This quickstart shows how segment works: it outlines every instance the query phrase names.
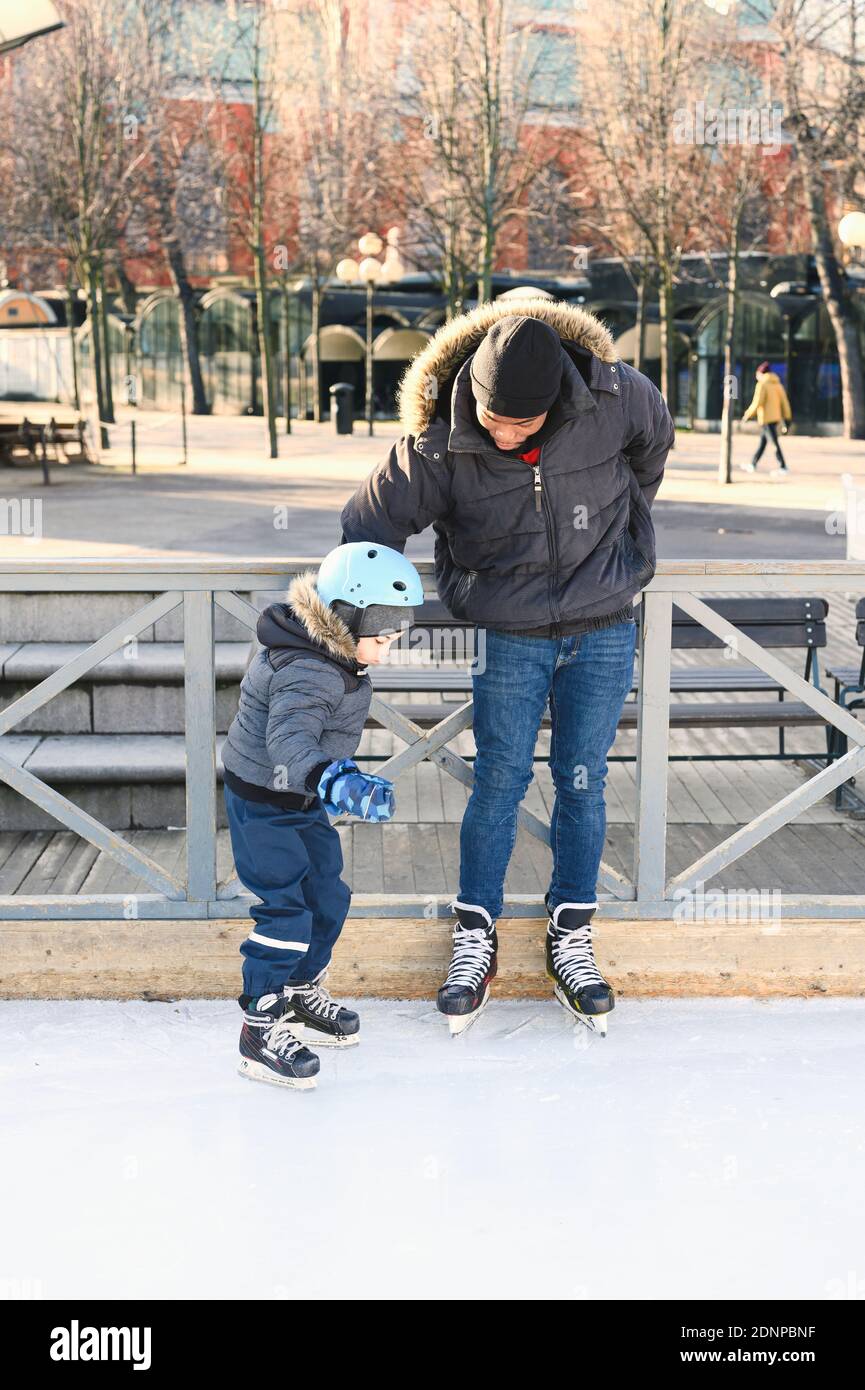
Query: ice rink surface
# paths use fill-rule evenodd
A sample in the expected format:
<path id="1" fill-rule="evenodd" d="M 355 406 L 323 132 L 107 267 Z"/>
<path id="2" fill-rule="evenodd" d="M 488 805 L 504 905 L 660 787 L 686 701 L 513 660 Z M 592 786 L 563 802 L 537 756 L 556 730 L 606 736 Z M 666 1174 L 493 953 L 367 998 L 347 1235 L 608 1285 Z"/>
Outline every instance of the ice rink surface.
<path id="1" fill-rule="evenodd" d="M 827 1298 L 865 1296 L 865 999 L 756 1000 L 620 1001 L 605 1040 L 575 1030 L 553 1002 L 495 1002 L 466 1036 L 452 1041 L 430 1003 L 361 1001 L 363 1043 L 347 1052 L 323 1051 L 318 1088 L 306 1094 L 248 1082 L 235 1074 L 239 1011 L 233 1003 L 0 1002 L 2 1114 L 0 1286 L 53 1298 L 608 1298 Z"/>

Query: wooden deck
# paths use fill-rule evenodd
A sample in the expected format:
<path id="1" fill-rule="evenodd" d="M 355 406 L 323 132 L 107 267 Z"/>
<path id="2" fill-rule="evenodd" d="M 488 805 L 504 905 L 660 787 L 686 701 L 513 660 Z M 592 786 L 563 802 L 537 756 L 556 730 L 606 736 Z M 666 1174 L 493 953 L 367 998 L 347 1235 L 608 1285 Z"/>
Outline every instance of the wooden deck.
<path id="1" fill-rule="evenodd" d="M 428 763 L 397 780 L 397 818 L 387 826 L 339 825 L 347 880 L 357 892 L 445 894 L 457 890 L 459 855 L 459 826 L 468 795 L 463 787 Z M 764 761 L 742 764 L 713 762 L 672 764 L 669 790 L 668 867 L 671 875 L 681 871 L 744 823 L 797 785 L 808 772 L 797 765 Z M 865 893 L 865 823 L 835 812 L 827 799 L 739 860 L 710 886 L 763 891 Z M 133 893 L 142 889 L 140 880 L 70 831 L 0 832 L 0 894 Z M 610 765 L 606 861 L 630 878 L 633 848 L 634 764 Z M 505 887 L 509 893 L 541 893 L 548 884 L 551 856 L 546 846 L 520 830 Z M 169 871 L 183 877 L 185 832 L 176 829 L 127 831 L 128 838 Z M 539 764 L 524 805 L 547 819 L 553 802 L 549 767 Z M 231 857 L 227 831 L 218 832 L 220 878 L 231 872 Z M 687 734 L 691 744 L 708 736 Z"/>

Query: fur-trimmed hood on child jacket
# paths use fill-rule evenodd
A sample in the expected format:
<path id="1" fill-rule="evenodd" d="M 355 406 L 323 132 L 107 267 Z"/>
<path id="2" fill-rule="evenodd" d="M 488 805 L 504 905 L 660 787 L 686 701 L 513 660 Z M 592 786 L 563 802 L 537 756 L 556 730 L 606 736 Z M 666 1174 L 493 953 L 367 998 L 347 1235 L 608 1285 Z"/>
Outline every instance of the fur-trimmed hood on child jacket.
<path id="1" fill-rule="evenodd" d="M 409 536 L 433 525 L 438 594 L 456 617 L 513 630 L 610 614 L 627 604 L 655 573 L 655 542 L 650 510 L 675 433 L 664 399 L 647 378 L 617 358 L 612 336 L 601 321 L 578 306 L 536 298 L 486 304 L 442 326 L 409 367 L 400 389 L 402 437 L 347 503 L 341 516 L 345 541 L 372 540 L 401 550 Z M 498 449 L 477 419 L 470 377 L 471 358 L 489 328 L 504 315 L 535 316 L 557 330 L 563 351 L 562 385 L 536 467 Z"/>
<path id="2" fill-rule="evenodd" d="M 358 663 L 356 642 L 345 623 L 318 595 L 313 571 L 296 577 L 289 588 L 284 603 L 273 604 L 262 612 L 257 625 L 257 637 L 263 648 L 255 655 L 242 682 L 238 710 L 226 737 L 222 755 L 225 768 L 244 781 L 272 791 L 288 791 L 308 795 L 314 792 L 324 768 L 331 762 L 354 756 L 366 722 L 372 691 L 368 676 Z"/>

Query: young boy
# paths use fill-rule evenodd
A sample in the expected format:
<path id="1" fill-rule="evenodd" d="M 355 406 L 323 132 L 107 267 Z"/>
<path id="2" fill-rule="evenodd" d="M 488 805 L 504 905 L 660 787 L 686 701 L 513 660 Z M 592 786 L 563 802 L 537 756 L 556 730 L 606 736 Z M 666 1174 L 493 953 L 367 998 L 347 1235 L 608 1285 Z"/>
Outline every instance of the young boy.
<path id="1" fill-rule="evenodd" d="M 371 821 L 389 820 L 394 808 L 393 787 L 384 779 L 363 774 L 352 760 L 364 728 L 372 692 L 366 666 L 379 662 L 423 598 L 420 576 L 403 554 L 381 545 L 363 542 L 343 545 L 327 554 L 316 575 L 311 571 L 293 580 L 284 602 L 267 607 L 256 624 L 263 649 L 253 659 L 241 685 L 239 706 L 223 747 L 224 791 L 236 871 L 243 884 L 262 901 L 250 910 L 255 925 L 240 949 L 244 958 L 240 1073 L 249 1078 L 302 1089 L 312 1088 L 321 1063 L 305 1042 L 342 1046 L 358 1043 L 359 1017 L 334 1001 L 321 984 L 349 907 L 350 891 L 340 877 L 343 863 L 339 839 L 326 814 L 352 814 Z"/>

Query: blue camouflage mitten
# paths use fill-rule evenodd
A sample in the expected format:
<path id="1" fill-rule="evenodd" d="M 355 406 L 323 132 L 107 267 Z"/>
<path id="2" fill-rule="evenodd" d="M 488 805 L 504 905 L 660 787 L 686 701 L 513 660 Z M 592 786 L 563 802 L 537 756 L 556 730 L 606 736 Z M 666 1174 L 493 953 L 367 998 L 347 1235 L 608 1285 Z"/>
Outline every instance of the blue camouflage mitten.
<path id="1" fill-rule="evenodd" d="M 396 807 L 392 784 L 384 778 L 363 773 L 351 759 L 332 762 L 325 770 L 318 783 L 317 791 L 322 800 L 325 810 L 332 814 L 351 814 L 370 822 L 389 821 Z"/>

